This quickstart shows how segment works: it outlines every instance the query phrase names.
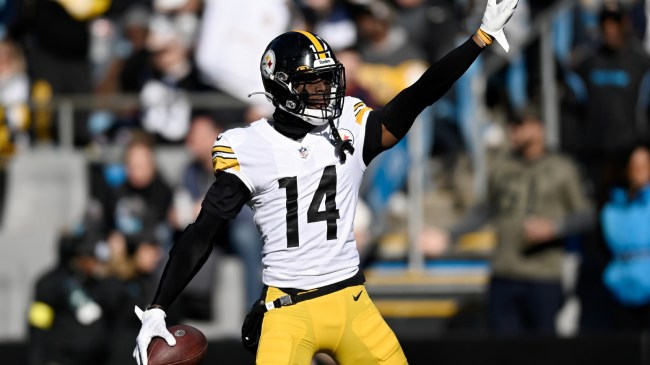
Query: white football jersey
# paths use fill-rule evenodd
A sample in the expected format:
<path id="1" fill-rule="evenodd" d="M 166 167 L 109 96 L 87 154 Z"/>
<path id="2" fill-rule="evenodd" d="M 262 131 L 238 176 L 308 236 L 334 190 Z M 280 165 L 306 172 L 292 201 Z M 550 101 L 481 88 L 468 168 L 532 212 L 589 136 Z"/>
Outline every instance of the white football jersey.
<path id="1" fill-rule="evenodd" d="M 263 242 L 263 280 L 266 285 L 287 288 L 312 289 L 337 282 L 351 277 L 358 271 L 359 257 L 353 234 L 353 224 L 359 189 L 366 167 L 362 157 L 366 121 L 371 109 L 358 99 L 346 96 L 342 114 L 336 124 L 342 139 L 351 139 L 355 150 L 343 163 L 335 154 L 334 140 L 328 125 L 319 126 L 309 133 L 299 142 L 283 136 L 273 128 L 271 120 L 262 119 L 246 127 L 228 130 L 218 137 L 213 147 L 212 154 L 215 171 L 223 171 L 237 175 L 252 193 L 249 203 L 254 212 L 255 221 L 261 233 Z"/>

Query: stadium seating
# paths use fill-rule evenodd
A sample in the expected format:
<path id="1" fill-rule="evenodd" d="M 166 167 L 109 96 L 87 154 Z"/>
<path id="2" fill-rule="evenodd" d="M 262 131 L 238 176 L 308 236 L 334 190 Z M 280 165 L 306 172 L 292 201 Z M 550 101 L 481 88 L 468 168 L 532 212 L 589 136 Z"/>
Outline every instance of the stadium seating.
<path id="1" fill-rule="evenodd" d="M 8 179 L 6 195 L 5 217 L 0 232 L 0 278 L 0 324 L 0 340 L 23 340 L 26 334 L 26 311 L 33 292 L 33 286 L 38 276 L 56 263 L 57 253 L 57 238 L 62 228 L 71 227 L 79 221 L 83 214 L 86 205 L 88 193 L 86 170 L 86 162 L 81 153 L 64 149 L 36 148 L 19 154 L 11 160 L 8 170 Z"/>
<path id="2" fill-rule="evenodd" d="M 189 162 L 191 158 L 189 151 L 182 146 L 156 146 L 154 151 L 157 164 L 158 171 L 166 182 L 170 184 L 170 186 L 174 187 L 182 183 L 183 171 Z"/>
<path id="3" fill-rule="evenodd" d="M 236 256 L 219 255 L 217 259 L 215 274 L 215 288 L 212 299 L 212 308 L 213 318 L 209 321 L 187 321 L 186 323 L 200 329 L 206 336 L 210 340 L 216 340 L 232 338 L 239 338 L 247 304 L 245 303 L 244 278 L 245 273 L 241 262 Z"/>

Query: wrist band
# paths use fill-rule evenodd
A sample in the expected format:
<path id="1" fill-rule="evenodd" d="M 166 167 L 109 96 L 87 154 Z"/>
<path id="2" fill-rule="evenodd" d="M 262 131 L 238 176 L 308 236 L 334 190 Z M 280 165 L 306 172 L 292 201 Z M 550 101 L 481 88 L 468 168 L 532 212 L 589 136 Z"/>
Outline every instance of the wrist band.
<path id="1" fill-rule="evenodd" d="M 479 28 L 476 33 L 476 34 L 481 41 L 485 43 L 485 45 L 489 45 L 493 43 L 493 37 Z"/>
<path id="2" fill-rule="evenodd" d="M 147 309 L 147 310 L 154 309 L 160 309 L 164 311 L 164 307 L 161 306 L 156 304 L 154 304 L 150 305 Z"/>
<path id="3" fill-rule="evenodd" d="M 479 34 L 475 34 L 474 37 L 479 44 L 480 42 L 479 46 L 482 48 L 486 48 L 487 46 L 487 44 L 477 35 Z"/>

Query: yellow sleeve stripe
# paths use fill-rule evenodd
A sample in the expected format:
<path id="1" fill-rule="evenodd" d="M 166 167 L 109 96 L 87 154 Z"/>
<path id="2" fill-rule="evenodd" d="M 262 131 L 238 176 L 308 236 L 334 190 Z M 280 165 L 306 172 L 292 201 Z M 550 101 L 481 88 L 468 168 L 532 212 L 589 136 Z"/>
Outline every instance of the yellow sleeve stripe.
<path id="1" fill-rule="evenodd" d="M 360 125 L 362 125 L 363 121 L 363 117 L 365 113 L 372 110 L 372 108 L 366 106 L 362 109 L 356 114 L 356 123 Z"/>
<path id="2" fill-rule="evenodd" d="M 213 158 L 213 164 L 214 172 L 220 171 L 224 171 L 231 168 L 236 171 L 240 171 L 240 166 L 237 158 L 227 158 L 219 156 Z"/>
<path id="3" fill-rule="evenodd" d="M 353 106 L 353 110 L 356 112 L 358 108 L 359 108 L 365 105 L 363 101 L 357 103 Z"/>
<path id="4" fill-rule="evenodd" d="M 31 326 L 35 327 L 40 329 L 47 330 L 51 328 L 54 320 L 55 314 L 54 309 L 49 305 L 43 302 L 36 301 L 31 304 L 29 309 L 28 316 L 28 320 Z"/>
<path id="5" fill-rule="evenodd" d="M 219 152 L 230 153 L 234 153 L 233 149 L 231 147 L 225 146 L 217 145 L 212 148 L 212 153 Z"/>
<path id="6" fill-rule="evenodd" d="M 360 113 L 368 109 L 372 109 L 369 107 L 368 107 L 364 104 L 363 104 L 358 108 L 356 108 L 353 112 L 356 117 L 359 113 Z"/>

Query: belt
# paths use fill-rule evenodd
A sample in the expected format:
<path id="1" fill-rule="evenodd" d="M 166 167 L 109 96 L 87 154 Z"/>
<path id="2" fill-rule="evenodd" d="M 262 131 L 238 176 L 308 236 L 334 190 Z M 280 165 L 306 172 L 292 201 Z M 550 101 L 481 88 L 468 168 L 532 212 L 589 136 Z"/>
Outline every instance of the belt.
<path id="1" fill-rule="evenodd" d="M 276 299 L 270 302 L 261 302 L 265 308 L 265 312 L 274 309 L 280 308 L 286 306 L 294 305 L 300 302 L 329 294 L 351 286 L 362 285 L 365 281 L 365 276 L 360 269 L 355 275 L 342 281 L 321 287 L 309 290 L 305 290 L 292 288 L 278 288 L 287 294 Z M 269 286 L 265 286 L 262 297 L 262 301 L 265 296 Z"/>

